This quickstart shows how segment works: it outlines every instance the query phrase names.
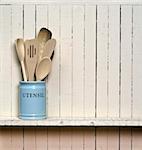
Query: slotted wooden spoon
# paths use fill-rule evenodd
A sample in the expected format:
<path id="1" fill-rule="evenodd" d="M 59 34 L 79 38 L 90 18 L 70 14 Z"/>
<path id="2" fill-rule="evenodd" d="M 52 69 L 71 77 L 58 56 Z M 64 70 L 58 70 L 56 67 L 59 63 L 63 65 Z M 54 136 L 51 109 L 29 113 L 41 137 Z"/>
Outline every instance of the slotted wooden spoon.
<path id="1" fill-rule="evenodd" d="M 36 68 L 38 56 L 38 43 L 36 39 L 31 39 L 33 40 L 29 40 L 25 41 L 25 59 L 26 57 L 25 61 L 27 69 L 29 80 L 29 81 L 33 81 L 34 79 L 35 68 Z"/>

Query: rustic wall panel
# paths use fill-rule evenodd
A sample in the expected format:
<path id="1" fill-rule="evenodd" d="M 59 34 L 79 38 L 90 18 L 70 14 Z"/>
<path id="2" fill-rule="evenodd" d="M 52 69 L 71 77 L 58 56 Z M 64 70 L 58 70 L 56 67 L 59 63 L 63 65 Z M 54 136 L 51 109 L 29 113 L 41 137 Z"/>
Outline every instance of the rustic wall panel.
<path id="1" fill-rule="evenodd" d="M 132 95 L 133 83 L 132 77 L 133 60 L 132 61 L 133 55 L 133 36 L 133 15 L 132 6 L 121 6 L 121 28 L 120 26 L 121 33 L 120 38 L 121 36 L 121 44 L 120 42 L 121 54 L 120 56 L 121 60 L 121 79 L 120 84 L 121 82 L 120 91 L 121 92 L 120 99 L 120 117 L 123 118 L 128 117 L 126 118 L 131 118 L 132 112 L 132 101 L 133 99 Z M 129 23 L 129 27 L 128 25 Z"/>
<path id="2" fill-rule="evenodd" d="M 114 150 L 141 150 L 142 146 L 141 142 L 142 138 L 142 129 L 140 128 L 126 128 L 128 127 L 120 128 L 111 128 L 107 127 L 105 128 L 101 127 L 97 128 L 83 128 L 85 127 L 69 128 L 70 127 L 64 128 L 65 127 L 57 128 L 55 127 L 51 128 L 41 127 L 36 129 L 31 127 L 29 128 L 16 128 L 18 127 L 10 128 L 2 128 L 1 126 L 0 131 L 0 149 L 9 150 L 13 149 L 12 150 L 16 149 L 20 150 L 24 149 L 25 150 L 31 149 L 42 150 L 65 150 L 77 149 L 86 150 L 107 150 L 105 149 Z"/>
<path id="3" fill-rule="evenodd" d="M 140 89 L 141 89 L 142 85 L 142 73 L 141 68 L 142 58 L 142 54 L 141 50 L 142 44 L 141 40 L 142 34 L 142 28 L 141 23 L 142 25 L 142 20 L 140 19 L 140 15 L 138 15 L 142 13 L 142 6 L 135 6 L 133 9 L 133 40 L 133 118 L 141 118 L 142 111 L 141 106 L 142 105 L 141 96 L 142 93 Z"/>
<path id="4" fill-rule="evenodd" d="M 50 117 L 59 117 L 60 115 L 60 94 L 60 82 L 59 78 L 60 72 L 60 53 L 60 7 L 57 5 L 51 5 L 47 8 L 49 9 L 48 12 L 49 19 L 50 21 L 48 22 L 49 28 L 52 31 L 53 37 L 54 38 L 57 40 L 57 43 L 55 51 L 54 58 L 52 66 L 52 71 L 49 76 L 48 79 L 48 108 L 47 108 L 49 118 Z"/>
<path id="5" fill-rule="evenodd" d="M 0 5 L 0 45 L 1 49 L 0 54 L 0 100 L 0 117 L 17 117 L 18 113 L 18 83 L 21 78 L 21 71 L 19 63 L 16 56 L 14 42 L 17 37 L 26 39 L 33 38 L 37 35 L 41 27 L 47 27 L 52 31 L 53 35 L 57 42 L 52 68 L 52 72 L 46 80 L 47 86 L 47 111 L 48 117 L 82 117 L 125 118 L 129 119 L 134 118 L 141 118 L 142 111 L 141 110 L 141 72 L 141 40 L 142 29 L 141 31 L 142 22 L 140 16 L 142 10 L 142 6 L 130 5 L 102 5 L 98 4 L 94 5 L 86 4 L 56 4 L 52 3 L 44 5 L 32 3 L 33 4 L 22 4 Z"/>
<path id="6" fill-rule="evenodd" d="M 108 115 L 108 31 L 108 13 L 109 11 L 108 6 L 97 6 L 97 109 L 97 117 L 107 117 Z"/>

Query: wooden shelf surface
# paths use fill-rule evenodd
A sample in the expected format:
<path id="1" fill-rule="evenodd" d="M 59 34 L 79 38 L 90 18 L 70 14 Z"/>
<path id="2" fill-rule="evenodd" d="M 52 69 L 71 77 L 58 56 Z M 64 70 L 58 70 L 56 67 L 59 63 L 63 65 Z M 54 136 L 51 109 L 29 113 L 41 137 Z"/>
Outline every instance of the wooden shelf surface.
<path id="1" fill-rule="evenodd" d="M 16 118 L 0 118 L 0 126 L 50 126 L 48 127 L 53 126 L 84 126 L 89 127 L 102 126 L 112 126 L 110 127 L 117 126 L 142 126 L 142 119 L 131 119 L 133 120 L 127 119 L 109 118 L 110 119 L 102 118 L 98 119 L 94 118 L 50 118 L 43 120 L 23 120 Z"/>

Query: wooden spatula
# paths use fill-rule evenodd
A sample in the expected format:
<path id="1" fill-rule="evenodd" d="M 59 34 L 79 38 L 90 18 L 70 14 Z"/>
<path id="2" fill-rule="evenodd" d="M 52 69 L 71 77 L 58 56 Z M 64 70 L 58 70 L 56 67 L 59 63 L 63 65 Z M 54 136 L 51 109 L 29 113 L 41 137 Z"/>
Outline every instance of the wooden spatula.
<path id="1" fill-rule="evenodd" d="M 29 81 L 33 81 L 34 79 L 35 68 L 36 68 L 38 56 L 38 43 L 36 39 L 31 39 L 33 40 L 29 40 L 25 41 L 25 51 L 26 51 L 25 55 L 25 59 L 28 75 L 28 77 Z"/>
<path id="2" fill-rule="evenodd" d="M 49 57 L 50 58 L 55 48 L 56 44 L 56 40 L 54 39 L 50 39 L 46 42 L 42 56 L 43 57 Z"/>
<path id="3" fill-rule="evenodd" d="M 50 39 L 51 39 L 52 35 L 51 31 L 45 28 L 41 28 L 41 30 L 39 31 L 37 39 L 38 39 L 39 45 L 39 50 L 38 59 L 38 63 L 42 58 L 42 54 L 44 50 L 45 43 Z"/>

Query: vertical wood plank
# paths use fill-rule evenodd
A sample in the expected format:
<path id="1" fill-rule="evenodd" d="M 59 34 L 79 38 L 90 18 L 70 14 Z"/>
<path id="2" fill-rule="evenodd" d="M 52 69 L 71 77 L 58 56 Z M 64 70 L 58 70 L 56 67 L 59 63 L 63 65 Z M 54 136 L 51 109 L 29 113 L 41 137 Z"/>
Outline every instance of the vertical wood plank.
<path id="1" fill-rule="evenodd" d="M 83 143 L 84 139 L 83 132 L 82 128 L 72 128 L 72 150 L 83 150 Z"/>
<path id="2" fill-rule="evenodd" d="M 35 132 L 35 128 L 31 127 L 27 127 L 25 128 L 24 129 L 24 150 L 32 150 L 30 149 L 35 150 L 36 150 L 36 138 L 35 134 L 36 136 Z"/>
<path id="3" fill-rule="evenodd" d="M 131 139 L 132 141 L 131 137 L 132 139 L 131 134 L 131 128 L 120 128 L 120 150 L 131 150 Z"/>
<path id="4" fill-rule="evenodd" d="M 11 129 L 11 141 L 12 145 L 11 150 L 23 150 L 24 145 L 23 144 L 23 128 L 19 128 L 15 127 Z"/>
<path id="5" fill-rule="evenodd" d="M 11 63 L 12 59 L 11 61 L 11 6 L 7 6 L 1 5 L 0 8 L 0 50 L 0 87 L 0 115 L 6 117 L 10 117 L 11 115 L 11 100 L 12 93 L 10 92 L 12 91 L 11 84 L 12 80 L 11 73 L 12 75 Z"/>
<path id="6" fill-rule="evenodd" d="M 24 5 L 24 39 L 28 39 L 35 38 L 35 34 L 36 28 L 35 26 L 36 22 L 34 21 L 36 21 L 35 17 L 36 19 L 35 12 L 35 5 Z M 27 150 L 33 149 L 34 150 L 36 149 L 36 143 L 35 136 L 36 138 L 35 128 L 24 128 L 24 149 Z"/>
<path id="7" fill-rule="evenodd" d="M 60 148 L 60 129 L 55 127 L 53 128 L 48 128 L 48 150 L 59 150 Z"/>
<path id="8" fill-rule="evenodd" d="M 132 6 L 121 6 L 121 102 L 120 117 L 125 117 L 130 118 L 131 116 L 131 93 L 132 95 L 131 91 L 132 75 Z"/>
<path id="9" fill-rule="evenodd" d="M 81 6 L 74 5 L 73 8 L 73 104 L 72 113 L 73 117 L 83 117 L 84 115 L 84 8 L 85 7 Z"/>
<path id="10" fill-rule="evenodd" d="M 30 39 L 35 38 L 35 30 L 36 32 L 35 23 L 36 25 L 35 19 L 36 21 L 35 16 L 35 5 L 29 5 L 25 4 L 24 7 L 24 39 Z"/>
<path id="11" fill-rule="evenodd" d="M 11 142 L 11 128 L 6 128 L 8 127 L 4 128 L 2 126 L 0 129 L 0 149 L 3 150 L 11 150 L 12 143 Z"/>
<path id="12" fill-rule="evenodd" d="M 96 83 L 96 6 L 86 6 L 85 9 L 85 43 L 85 83 L 84 108 L 84 112 L 85 112 L 84 116 L 87 117 L 94 117 L 95 115 L 95 99 L 96 91 L 95 87 Z"/>
<path id="13" fill-rule="evenodd" d="M 109 42 L 108 49 L 109 47 L 108 62 L 108 117 L 119 117 L 119 66 L 120 48 L 120 7 L 119 5 L 113 6 L 114 5 L 110 6 L 109 7 Z"/>
<path id="14" fill-rule="evenodd" d="M 72 132 L 71 128 L 65 127 L 66 128 L 61 128 L 60 131 L 60 150 L 71 150 L 71 132 L 72 134 L 71 130 Z"/>
<path id="15" fill-rule="evenodd" d="M 97 113 L 97 117 L 107 117 L 108 99 L 108 92 L 107 94 L 108 86 L 108 6 L 97 6 Z"/>
<path id="16" fill-rule="evenodd" d="M 39 30 L 43 27 L 47 28 L 48 18 L 48 14 L 47 5 L 36 5 L 36 37 L 38 34 Z"/>
<path id="17" fill-rule="evenodd" d="M 107 148 L 107 128 L 96 128 L 96 150 L 106 150 Z"/>
<path id="18" fill-rule="evenodd" d="M 61 117 L 71 117 L 71 113 L 72 99 L 72 8 L 69 4 L 69 6 L 64 5 L 66 6 L 61 6 L 61 41 L 61 79 L 61 84 L 60 88 L 61 94 L 61 99 L 60 104 L 61 108 L 60 111 L 61 109 L 60 115 L 61 113 Z"/>
<path id="19" fill-rule="evenodd" d="M 48 15 L 49 17 L 49 28 L 52 32 L 52 37 L 56 39 L 57 42 L 54 55 L 54 58 L 52 62 L 52 70 L 48 78 L 48 87 L 47 85 L 48 91 L 47 95 L 48 99 L 48 117 L 59 117 L 60 114 L 59 113 L 60 100 L 59 95 L 59 80 L 60 68 L 59 70 L 60 63 L 59 59 L 60 45 L 60 7 L 57 5 L 49 5 Z"/>
<path id="20" fill-rule="evenodd" d="M 36 134 L 36 150 L 47 150 L 47 143 L 48 145 L 47 141 L 48 143 L 47 137 L 48 133 L 47 135 L 47 128 L 45 127 L 38 127 L 35 129 L 36 131 L 35 130 Z"/>
<path id="21" fill-rule="evenodd" d="M 48 20 L 48 12 L 47 5 L 36 5 L 36 37 L 38 34 L 40 29 L 43 27 L 47 28 Z M 47 150 L 47 128 L 42 128 L 38 127 L 40 128 L 36 128 L 35 134 L 36 138 L 36 150 Z M 48 107 L 46 104 L 46 109 L 48 109 Z"/>
<path id="22" fill-rule="evenodd" d="M 141 68 L 142 60 L 142 50 L 141 52 L 142 46 L 142 41 L 141 43 L 142 35 L 142 22 L 141 15 L 140 15 L 142 12 L 142 6 L 133 6 L 133 117 L 136 118 L 142 118 L 142 108 L 141 110 L 142 102 L 141 98 L 142 96 L 142 91 L 141 93 L 142 85 L 142 66 Z"/>
<path id="23" fill-rule="evenodd" d="M 142 146 L 142 141 L 141 143 L 142 139 L 142 129 L 140 128 L 132 128 L 132 150 L 141 150 Z"/>
<path id="24" fill-rule="evenodd" d="M 108 135 L 107 133 L 108 139 L 107 140 L 108 144 L 106 145 L 108 145 L 107 149 L 110 150 L 119 150 L 119 128 L 118 128 L 112 127 L 114 128 L 110 128 L 106 129 L 108 130 Z"/>
<path id="25" fill-rule="evenodd" d="M 95 150 L 95 128 L 90 128 L 92 127 L 88 128 L 85 128 L 83 132 L 84 132 L 84 150 Z"/>
<path id="26" fill-rule="evenodd" d="M 18 38 L 23 38 L 23 6 L 21 5 L 13 5 L 12 8 L 12 27 L 11 25 L 12 31 L 12 117 L 17 117 L 18 115 L 18 85 L 20 80 L 22 80 L 21 68 L 20 63 L 18 59 L 15 47 L 15 40 Z"/>

